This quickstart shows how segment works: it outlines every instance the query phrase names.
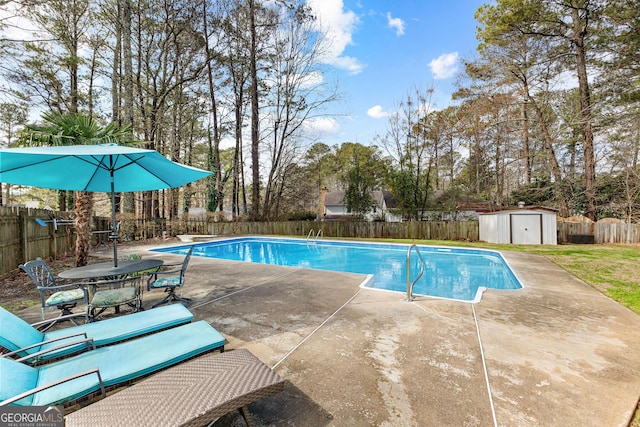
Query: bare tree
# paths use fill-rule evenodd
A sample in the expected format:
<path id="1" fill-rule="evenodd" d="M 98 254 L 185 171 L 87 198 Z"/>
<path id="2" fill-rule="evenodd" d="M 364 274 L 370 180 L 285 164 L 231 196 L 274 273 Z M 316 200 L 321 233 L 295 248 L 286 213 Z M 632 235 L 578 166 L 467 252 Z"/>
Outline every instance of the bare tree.
<path id="1" fill-rule="evenodd" d="M 298 7 L 284 10 L 288 13 L 281 13 L 279 26 L 271 38 L 271 50 L 270 61 L 265 78 L 269 90 L 265 95 L 263 112 L 264 120 L 264 144 L 268 149 L 265 168 L 267 172 L 264 194 L 263 219 L 276 218 L 278 214 L 279 197 L 288 185 L 296 185 L 289 182 L 291 166 L 301 159 L 306 130 L 305 125 L 309 120 L 322 113 L 323 107 L 337 99 L 337 91 L 323 77 L 323 71 L 320 67 L 318 58 L 321 53 L 321 35 L 313 31 L 313 23 L 315 19 L 307 5 L 303 4 Z"/>

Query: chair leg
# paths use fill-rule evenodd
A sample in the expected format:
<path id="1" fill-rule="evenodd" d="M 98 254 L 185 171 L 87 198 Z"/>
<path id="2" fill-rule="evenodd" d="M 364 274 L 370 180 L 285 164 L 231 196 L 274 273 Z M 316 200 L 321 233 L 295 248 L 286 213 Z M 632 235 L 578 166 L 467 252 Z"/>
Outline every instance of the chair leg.
<path id="1" fill-rule="evenodd" d="M 52 319 L 52 321 L 44 326 L 41 326 L 37 328 L 39 331 L 44 333 L 45 332 L 55 325 L 58 321 L 54 319 Z"/>
<path id="2" fill-rule="evenodd" d="M 247 406 L 246 405 L 240 408 L 240 412 L 246 423 L 248 427 L 254 427 L 255 425 L 252 418 L 250 414 Z"/>
<path id="3" fill-rule="evenodd" d="M 180 296 L 177 295 L 174 288 L 166 288 L 165 292 L 169 293 L 168 294 L 164 299 L 154 304 L 153 304 L 151 308 L 154 308 L 161 305 L 170 303 L 176 301 L 176 302 L 191 303 L 192 301 L 191 299 Z"/>
<path id="4" fill-rule="evenodd" d="M 60 310 L 60 314 L 55 318 L 49 320 L 51 321 L 38 328 L 38 331 L 45 332 L 55 325 L 57 323 L 68 321 L 72 322 L 72 323 L 77 326 L 81 324 L 76 321 L 75 317 L 79 317 L 81 316 L 85 317 L 85 323 L 89 322 L 88 321 L 88 314 L 86 311 L 84 314 L 80 313 L 74 313 L 70 310 L 76 306 L 76 304 L 67 304 L 56 307 Z M 47 320 L 44 317 L 44 309 L 43 312 L 43 320 Z M 64 316 L 66 318 L 59 319 Z"/>
<path id="5" fill-rule="evenodd" d="M 75 307 L 75 304 L 71 306 L 60 306 L 61 312 L 60 316 L 67 316 L 71 315 L 82 316 L 80 313 L 76 314 L 71 311 L 71 308 Z M 76 326 L 80 325 L 73 317 L 68 319 L 70 321 Z"/>

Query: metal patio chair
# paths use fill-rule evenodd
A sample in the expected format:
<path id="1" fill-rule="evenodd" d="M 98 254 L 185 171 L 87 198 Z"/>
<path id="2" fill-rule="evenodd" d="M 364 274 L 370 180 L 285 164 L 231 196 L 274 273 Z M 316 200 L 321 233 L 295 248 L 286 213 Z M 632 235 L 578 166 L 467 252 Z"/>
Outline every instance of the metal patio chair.
<path id="1" fill-rule="evenodd" d="M 143 310 L 142 306 L 141 295 L 142 291 L 141 287 L 142 277 L 133 275 L 117 278 L 113 278 L 91 282 L 83 283 L 82 286 L 88 289 L 90 300 L 88 309 L 89 321 L 95 321 L 99 315 L 109 308 L 114 308 L 117 315 L 120 311 L 120 306 L 128 305 L 133 308 L 135 312 Z"/>
<path id="2" fill-rule="evenodd" d="M 69 320 L 76 325 L 80 324 L 75 319 L 75 317 L 84 317 L 86 322 L 88 319 L 88 313 L 86 309 L 84 313 L 73 313 L 71 310 L 80 302 L 88 303 L 88 295 L 86 290 L 77 283 L 57 283 L 55 277 L 46 263 L 40 257 L 35 260 L 29 261 L 24 264 L 19 265 L 19 268 L 26 272 L 36 286 L 41 299 L 42 311 L 42 320 L 45 321 L 45 308 L 57 307 L 60 311 L 58 318 L 53 318 L 50 323 L 45 323 L 39 330 L 46 331 L 58 322 Z"/>
<path id="3" fill-rule="evenodd" d="M 167 295 L 163 300 L 152 305 L 152 308 L 167 303 L 174 301 L 178 301 L 188 303 L 192 300 L 182 296 L 182 291 L 184 284 L 186 269 L 193 251 L 194 246 L 191 246 L 182 263 L 172 264 L 164 264 L 159 271 L 148 273 L 149 277 L 147 281 L 147 290 L 164 288 Z M 175 294 L 176 288 L 180 288 L 180 295 Z M 168 271 L 163 269 L 168 267 Z"/>

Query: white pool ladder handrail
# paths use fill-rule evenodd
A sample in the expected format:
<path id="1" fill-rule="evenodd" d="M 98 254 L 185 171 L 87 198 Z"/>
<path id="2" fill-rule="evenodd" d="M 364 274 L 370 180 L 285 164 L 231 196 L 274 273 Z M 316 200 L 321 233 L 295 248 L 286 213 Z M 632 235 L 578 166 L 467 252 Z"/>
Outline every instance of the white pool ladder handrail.
<path id="1" fill-rule="evenodd" d="M 314 229 L 311 229 L 308 234 L 306 239 L 307 243 L 308 243 L 310 239 L 314 236 Z M 321 229 L 320 228 L 315 236 L 314 241 L 317 242 L 317 241 L 322 234 L 323 236 L 323 230 Z"/>
<path id="2" fill-rule="evenodd" d="M 420 278 L 424 274 L 425 266 L 424 260 L 418 247 L 416 244 L 412 244 L 407 250 L 406 275 L 406 301 L 410 302 L 413 300 L 412 293 L 413 287 Z M 410 260 L 411 252 L 414 248 L 420 260 L 420 271 L 416 278 L 412 282 L 410 276 Z"/>

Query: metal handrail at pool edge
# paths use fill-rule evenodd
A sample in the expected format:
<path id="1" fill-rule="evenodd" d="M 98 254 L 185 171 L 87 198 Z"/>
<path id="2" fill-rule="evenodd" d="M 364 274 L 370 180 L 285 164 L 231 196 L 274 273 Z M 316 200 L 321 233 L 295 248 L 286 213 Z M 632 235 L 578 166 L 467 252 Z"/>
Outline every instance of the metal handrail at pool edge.
<path id="1" fill-rule="evenodd" d="M 307 239 L 306 238 L 307 244 L 314 234 L 314 229 L 311 229 L 308 234 Z M 316 242 L 323 233 L 322 229 L 319 229 L 316 235 L 315 236 L 314 241 Z"/>
<path id="2" fill-rule="evenodd" d="M 406 301 L 411 302 L 413 298 L 412 297 L 412 291 L 415 284 L 420 278 L 424 273 L 425 265 L 424 260 L 418 247 L 416 244 L 412 244 L 407 250 L 406 280 Z M 420 272 L 415 279 L 411 283 L 410 270 L 410 262 L 411 252 L 414 247 L 417 253 L 420 260 Z"/>

